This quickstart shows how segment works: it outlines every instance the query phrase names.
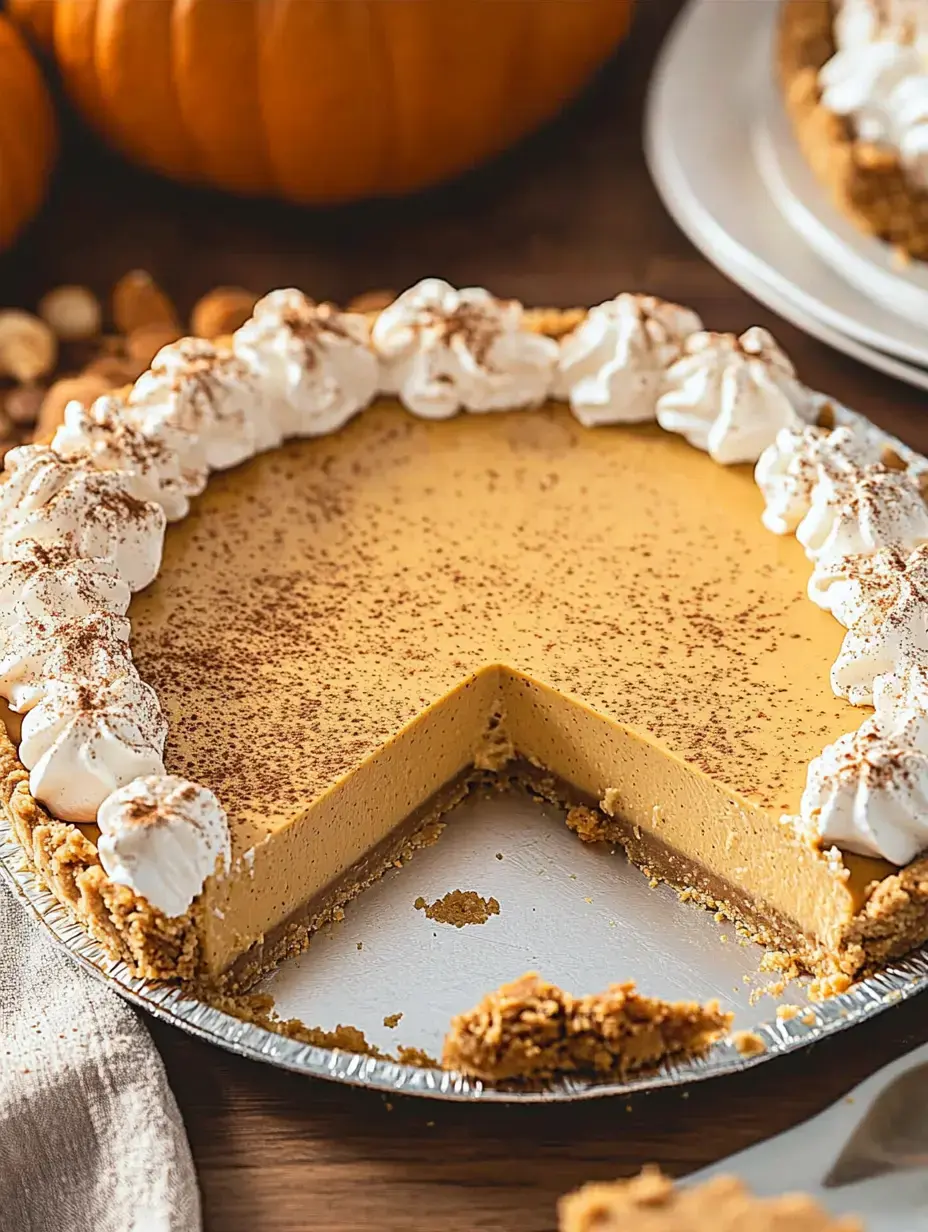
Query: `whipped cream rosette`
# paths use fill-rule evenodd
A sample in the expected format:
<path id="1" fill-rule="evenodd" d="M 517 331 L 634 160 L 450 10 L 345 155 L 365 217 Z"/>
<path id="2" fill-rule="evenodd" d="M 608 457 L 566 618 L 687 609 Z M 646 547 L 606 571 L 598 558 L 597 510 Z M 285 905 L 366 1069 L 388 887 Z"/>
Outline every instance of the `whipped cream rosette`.
<path id="1" fill-rule="evenodd" d="M 774 442 L 762 452 L 755 469 L 755 479 L 764 496 L 765 504 L 762 520 L 766 528 L 777 534 L 794 533 L 811 507 L 815 488 L 824 475 L 838 476 L 850 474 L 862 466 L 879 461 L 882 447 L 845 426 L 831 430 L 803 424 L 780 429 Z"/>
<path id="2" fill-rule="evenodd" d="M 134 496 L 131 476 L 121 471 L 100 471 L 84 455 L 66 458 L 44 445 L 28 445 L 11 450 L 4 459 L 5 481 L 0 486 L 0 525 L 4 560 L 17 553 L 17 544 L 24 540 L 69 544 L 74 555 L 110 559 L 132 591 L 140 590 L 154 580 L 160 566 L 166 518 L 161 506 Z"/>
<path id="3" fill-rule="evenodd" d="M 395 394 L 411 412 L 427 418 L 447 418 L 461 410 L 479 412 L 537 406 L 550 395 L 559 353 L 557 342 L 522 328 L 523 308 L 518 302 L 498 300 L 481 288 L 456 289 L 440 279 L 427 279 L 406 291 L 380 314 L 372 330 L 372 344 L 380 362 L 380 384 L 383 392 Z"/>
<path id="4" fill-rule="evenodd" d="M 30 792 L 59 818 L 81 822 L 93 821 L 102 802 L 114 791 L 139 776 L 164 774 L 162 756 L 167 727 L 154 691 L 141 681 L 133 667 L 125 667 L 118 675 L 103 679 L 63 676 L 50 680 L 39 702 L 24 716 L 19 753 L 23 763 L 30 772 Z"/>
<path id="5" fill-rule="evenodd" d="M 162 348 L 154 358 L 151 368 L 137 380 L 128 397 L 126 415 L 143 435 L 156 438 L 177 453 L 190 485 L 190 494 L 203 489 L 207 470 L 220 470 L 235 466 L 261 450 L 280 443 L 279 432 L 268 432 L 270 421 L 264 410 L 263 393 L 257 375 L 238 357 L 202 339 L 186 338 Z"/>
<path id="6" fill-rule="evenodd" d="M 74 400 L 65 407 L 63 424 L 56 431 L 50 446 L 63 457 L 86 460 L 99 470 L 122 472 L 129 477 L 128 485 L 135 498 L 161 505 L 168 522 L 182 519 L 189 511 L 189 497 L 203 490 L 199 474 L 186 471 L 175 449 L 157 435 L 146 435 L 130 420 L 122 399 L 110 396 L 99 397 L 89 408 Z"/>
<path id="7" fill-rule="evenodd" d="M 819 836 L 822 843 L 867 856 L 881 857 L 898 866 L 906 864 L 928 845 L 928 754 L 892 732 L 882 732 L 878 719 L 870 718 L 856 731 L 841 737 L 811 763 L 801 805 L 801 817 L 806 826 Z"/>
<path id="8" fill-rule="evenodd" d="M 25 617 L 0 629 L 0 695 L 6 698 L 13 710 L 24 712 L 42 700 L 54 680 L 70 678 L 94 684 L 103 683 L 132 670 L 129 645 L 130 625 L 125 617 L 101 612 L 90 615 L 48 619 Z"/>
<path id="9" fill-rule="evenodd" d="M 121 616 L 128 610 L 132 592 L 120 576 L 116 563 L 109 559 L 74 557 L 70 544 L 24 539 L 12 545 L 10 558 L 0 562 L 0 625 L 7 626 L 30 620 L 46 623 L 59 619 L 105 613 Z"/>
<path id="10" fill-rule="evenodd" d="M 663 390 L 667 368 L 679 357 L 686 338 L 703 328 L 700 318 L 688 309 L 652 296 L 624 293 L 591 309 L 578 327 L 562 339 L 553 394 L 568 401 L 576 418 L 586 426 L 654 420 L 657 400 Z"/>
<path id="11" fill-rule="evenodd" d="M 781 429 L 795 427 L 812 418 L 813 411 L 809 392 L 797 379 L 791 362 L 766 330 L 755 326 L 740 336 L 702 331 L 691 335 L 685 341 L 681 358 L 671 365 L 665 376 L 665 391 L 657 402 L 657 420 L 665 430 L 678 433 L 720 463 L 756 462 Z"/>
<path id="12" fill-rule="evenodd" d="M 215 795 L 206 788 L 172 775 L 139 777 L 108 796 L 100 806 L 97 818 L 101 833 L 98 848 L 102 865 L 112 881 L 128 886 L 169 917 L 182 915 L 200 892 L 207 877 L 218 871 L 228 871 L 230 860 L 230 837 L 226 815 Z"/>
<path id="13" fill-rule="evenodd" d="M 896 665 L 893 671 L 877 677 L 873 686 L 873 701 L 876 717 L 880 730 L 923 751 L 928 753 L 928 664 L 920 662 Z"/>
<path id="14" fill-rule="evenodd" d="M 928 513 L 918 480 L 909 473 L 877 464 L 844 473 L 824 473 L 815 487 L 810 508 L 795 534 L 817 569 L 830 569 L 846 557 L 871 554 L 883 548 L 897 548 L 905 552 L 928 541 Z"/>
<path id="15" fill-rule="evenodd" d="M 363 315 L 341 312 L 329 303 L 318 304 L 293 288 L 273 292 L 258 302 L 251 318 L 233 336 L 233 352 L 252 369 L 262 390 L 265 416 L 273 426 L 268 440 L 297 436 L 315 436 L 335 431 L 371 402 L 378 392 L 379 365 L 371 349 L 369 324 Z"/>

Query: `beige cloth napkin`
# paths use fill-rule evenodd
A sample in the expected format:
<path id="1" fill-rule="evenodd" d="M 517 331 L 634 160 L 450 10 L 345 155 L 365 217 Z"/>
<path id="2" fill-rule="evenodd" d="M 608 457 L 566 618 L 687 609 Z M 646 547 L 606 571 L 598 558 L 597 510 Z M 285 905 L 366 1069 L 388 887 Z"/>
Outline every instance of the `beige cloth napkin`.
<path id="1" fill-rule="evenodd" d="M 54 946 L 12 893 L 0 886 L 0 1229 L 5 1232 L 196 1232 L 200 1227 L 199 1196 L 185 1131 L 162 1064 L 143 1022 L 127 1004 L 95 981 Z"/>

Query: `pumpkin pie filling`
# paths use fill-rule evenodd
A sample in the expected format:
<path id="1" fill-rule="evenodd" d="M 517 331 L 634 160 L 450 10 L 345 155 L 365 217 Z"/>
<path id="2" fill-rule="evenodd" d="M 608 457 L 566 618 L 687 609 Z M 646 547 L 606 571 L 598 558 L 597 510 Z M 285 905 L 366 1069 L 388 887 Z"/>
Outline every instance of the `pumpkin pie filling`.
<path id="1" fill-rule="evenodd" d="M 333 437 L 291 444 L 214 479 L 188 518 L 169 529 L 160 578 L 132 603 L 133 653 L 143 677 L 154 685 L 168 718 L 167 770 L 212 787 L 230 815 L 235 876 L 209 883 L 198 908 L 204 975 L 216 980 L 234 964 L 255 971 L 322 918 L 376 873 L 368 853 L 382 851 L 386 867 L 408 841 L 411 817 L 420 826 L 443 811 L 475 766 L 507 771 L 506 753 L 554 776 L 560 797 L 605 804 L 604 834 L 629 844 L 635 858 L 688 885 L 697 869 L 711 870 L 704 896 L 765 923 L 768 941 L 812 939 L 833 949 L 861 904 L 860 884 L 778 821 L 797 812 L 807 764 L 824 745 L 855 725 L 854 708 L 832 695 L 824 668 L 840 649 L 841 629 L 804 597 L 808 565 L 797 543 L 770 535 L 760 523 L 762 500 L 748 468 L 722 468 L 651 425 L 585 431 L 562 407 L 429 423 L 383 401 Z M 889 871 L 871 861 L 863 881 Z"/>

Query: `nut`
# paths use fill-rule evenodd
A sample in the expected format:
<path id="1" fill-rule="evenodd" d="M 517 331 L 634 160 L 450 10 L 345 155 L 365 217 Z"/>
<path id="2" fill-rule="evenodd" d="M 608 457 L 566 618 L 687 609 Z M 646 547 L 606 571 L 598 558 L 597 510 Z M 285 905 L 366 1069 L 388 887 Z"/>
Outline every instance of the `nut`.
<path id="1" fill-rule="evenodd" d="M 395 300 L 396 296 L 394 292 L 387 290 L 376 290 L 366 292 L 353 298 L 347 305 L 346 311 L 356 313 L 379 313 L 387 307 Z"/>
<path id="2" fill-rule="evenodd" d="M 258 297 L 249 291 L 235 287 L 217 287 L 202 297 L 195 306 L 191 318 L 191 331 L 195 336 L 210 339 L 234 333 L 251 315 Z"/>
<path id="3" fill-rule="evenodd" d="M 54 383 L 47 391 L 39 412 L 35 435 L 38 440 L 53 433 L 64 420 L 64 409 L 70 401 L 77 400 L 87 407 L 97 398 L 109 392 L 112 388 L 112 384 L 97 374 L 86 373 L 80 376 L 62 379 Z"/>
<path id="4" fill-rule="evenodd" d="M 160 323 L 152 323 L 148 325 L 138 327 L 129 334 L 126 340 L 126 350 L 129 358 L 143 365 L 143 369 L 149 366 L 156 355 L 163 347 L 178 340 L 184 333 L 178 324 Z"/>
<path id="5" fill-rule="evenodd" d="M 903 471 L 907 470 L 907 463 L 897 451 L 891 446 L 886 446 L 882 452 L 880 460 L 883 466 L 890 470 L 899 471 Z"/>
<path id="6" fill-rule="evenodd" d="M 816 421 L 816 426 L 824 429 L 831 430 L 836 427 L 837 419 L 834 405 L 830 402 L 825 402 L 819 408 Z"/>
<path id="7" fill-rule="evenodd" d="M 57 354 L 57 341 L 53 332 L 45 322 L 29 313 L 14 309 L 0 310 L 0 372 L 13 378 L 22 384 L 29 384 L 48 374 L 55 365 Z"/>
<path id="8" fill-rule="evenodd" d="M 181 327 L 174 305 L 146 271 L 136 270 L 124 275 L 115 286 L 113 292 L 113 317 L 117 330 L 122 334 L 127 335 L 142 327 L 156 325 L 175 327 L 180 335 Z"/>
<path id="9" fill-rule="evenodd" d="M 68 342 L 82 341 L 99 336 L 102 324 L 102 310 L 99 300 L 88 287 L 76 285 L 62 285 L 48 292 L 39 302 L 38 314 L 51 328 L 60 340 Z"/>
<path id="10" fill-rule="evenodd" d="M 37 421 L 45 396 L 46 391 L 41 387 L 36 385 L 24 385 L 12 389 L 7 392 L 3 401 L 3 410 L 10 421 L 21 426 L 31 426 Z"/>

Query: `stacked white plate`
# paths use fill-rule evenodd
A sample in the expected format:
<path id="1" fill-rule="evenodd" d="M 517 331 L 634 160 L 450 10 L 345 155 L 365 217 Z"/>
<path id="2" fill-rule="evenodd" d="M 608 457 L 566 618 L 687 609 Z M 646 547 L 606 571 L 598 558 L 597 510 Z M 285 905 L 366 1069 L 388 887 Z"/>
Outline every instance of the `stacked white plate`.
<path id="1" fill-rule="evenodd" d="M 667 40 L 653 76 L 646 121 L 646 148 L 650 169 L 667 208 L 694 244 L 719 268 L 761 302 L 802 329 L 868 365 L 928 390 L 928 263 L 901 264 L 887 244 L 861 234 L 837 211 L 803 159 L 774 82 L 774 52 L 779 0 L 690 0 Z"/>

